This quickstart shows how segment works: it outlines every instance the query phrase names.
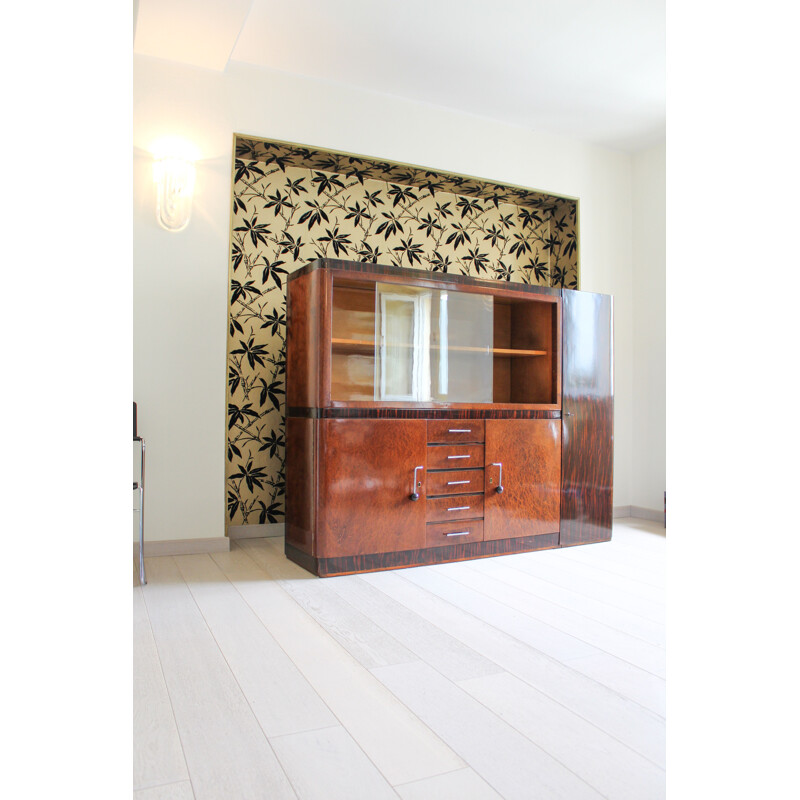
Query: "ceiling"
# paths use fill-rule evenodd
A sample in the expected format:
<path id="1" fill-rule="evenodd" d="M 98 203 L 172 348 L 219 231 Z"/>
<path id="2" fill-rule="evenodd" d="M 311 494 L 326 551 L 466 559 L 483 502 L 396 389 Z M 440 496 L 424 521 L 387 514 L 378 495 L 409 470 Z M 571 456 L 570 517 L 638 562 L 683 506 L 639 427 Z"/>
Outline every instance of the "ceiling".
<path id="1" fill-rule="evenodd" d="M 134 53 L 221 71 L 232 61 L 352 86 L 477 115 L 538 131 L 631 152 L 662 142 L 665 134 L 665 0 L 464 0 L 140 0 L 134 3 Z"/>

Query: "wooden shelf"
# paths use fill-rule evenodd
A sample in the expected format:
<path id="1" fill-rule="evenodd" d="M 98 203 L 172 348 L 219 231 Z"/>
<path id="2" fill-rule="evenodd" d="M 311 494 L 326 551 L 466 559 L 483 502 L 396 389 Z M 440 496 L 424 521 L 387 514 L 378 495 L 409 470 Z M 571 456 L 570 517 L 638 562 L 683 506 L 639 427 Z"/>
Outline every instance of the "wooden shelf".
<path id="1" fill-rule="evenodd" d="M 338 353 L 373 355 L 375 346 L 374 341 L 342 338 L 334 338 L 330 340 L 334 351 Z M 491 353 L 496 356 L 513 358 L 522 357 L 543 356 L 547 355 L 547 351 L 541 350 L 535 350 L 500 348 L 492 348 Z M 448 351 L 459 352 L 485 352 L 485 348 L 462 346 L 450 346 Z M 431 350 L 437 350 L 441 348 L 437 345 L 432 345 Z M 411 348 L 412 345 L 399 345 Z"/>
<path id="2" fill-rule="evenodd" d="M 333 351 L 338 353 L 351 354 L 359 354 L 374 355 L 374 341 L 339 338 L 332 338 L 331 341 Z"/>

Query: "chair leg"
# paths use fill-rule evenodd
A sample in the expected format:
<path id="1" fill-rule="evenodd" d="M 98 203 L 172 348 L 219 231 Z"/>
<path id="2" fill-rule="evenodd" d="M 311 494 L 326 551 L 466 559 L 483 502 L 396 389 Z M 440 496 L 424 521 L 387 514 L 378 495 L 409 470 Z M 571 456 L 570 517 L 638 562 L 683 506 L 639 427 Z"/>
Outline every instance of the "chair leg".
<path id="1" fill-rule="evenodd" d="M 141 585 L 146 585 L 146 579 L 144 561 L 144 492 L 145 470 L 145 440 L 141 437 L 141 479 L 139 487 L 140 494 L 139 503 L 139 557 L 140 581 Z"/>
<path id="2" fill-rule="evenodd" d="M 139 561 L 140 583 L 142 585 L 146 585 L 146 581 L 144 561 L 144 537 L 143 533 L 144 505 L 144 488 L 140 484 L 139 489 Z"/>

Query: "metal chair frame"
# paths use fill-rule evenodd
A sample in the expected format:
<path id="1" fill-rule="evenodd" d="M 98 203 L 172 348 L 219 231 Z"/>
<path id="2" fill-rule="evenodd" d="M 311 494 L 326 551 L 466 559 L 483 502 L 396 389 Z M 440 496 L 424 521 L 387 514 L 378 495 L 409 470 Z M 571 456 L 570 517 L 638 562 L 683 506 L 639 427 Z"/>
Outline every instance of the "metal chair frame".
<path id="1" fill-rule="evenodd" d="M 146 447 L 144 438 L 139 436 L 134 436 L 134 441 L 140 442 L 141 446 L 141 460 L 140 481 L 133 481 L 133 490 L 138 490 L 139 494 L 139 505 L 138 509 L 139 517 L 139 563 L 140 583 L 146 586 L 146 579 L 144 561 L 144 497 L 145 475 L 145 451 Z"/>

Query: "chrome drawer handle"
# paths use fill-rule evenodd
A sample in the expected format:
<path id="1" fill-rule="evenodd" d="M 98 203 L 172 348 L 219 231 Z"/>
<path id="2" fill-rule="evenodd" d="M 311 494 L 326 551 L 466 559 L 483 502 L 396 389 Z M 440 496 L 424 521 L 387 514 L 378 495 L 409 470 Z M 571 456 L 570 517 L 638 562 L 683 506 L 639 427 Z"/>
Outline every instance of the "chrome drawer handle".
<path id="1" fill-rule="evenodd" d="M 468 455 L 452 455 L 447 457 L 448 460 L 454 459 L 458 459 L 469 458 L 472 456 Z"/>
<path id="2" fill-rule="evenodd" d="M 449 481 L 448 480 L 447 485 L 456 485 L 467 484 L 471 482 L 468 480 L 461 480 L 459 481 Z"/>
<path id="3" fill-rule="evenodd" d="M 498 485 L 496 488 L 497 493 L 502 493 L 504 488 L 502 482 L 502 461 L 497 463 L 493 463 L 492 466 L 496 466 L 500 468 Z"/>
<path id="4" fill-rule="evenodd" d="M 468 506 L 464 506 L 462 507 L 454 507 L 446 509 L 449 511 L 462 510 L 468 510 L 471 508 Z"/>
<path id="5" fill-rule="evenodd" d="M 421 482 L 417 482 L 417 472 L 423 469 L 423 466 L 417 466 L 414 470 L 414 478 L 412 486 L 412 492 L 409 497 L 413 501 L 419 500 L 419 493 L 416 491 L 418 486 L 421 486 Z"/>
<path id="6" fill-rule="evenodd" d="M 450 429 L 449 428 L 448 433 L 468 433 L 472 432 L 471 429 Z"/>
<path id="7" fill-rule="evenodd" d="M 471 531 L 462 531 L 464 532 L 460 532 L 446 533 L 445 536 L 450 537 L 462 536 L 469 535 Z"/>

